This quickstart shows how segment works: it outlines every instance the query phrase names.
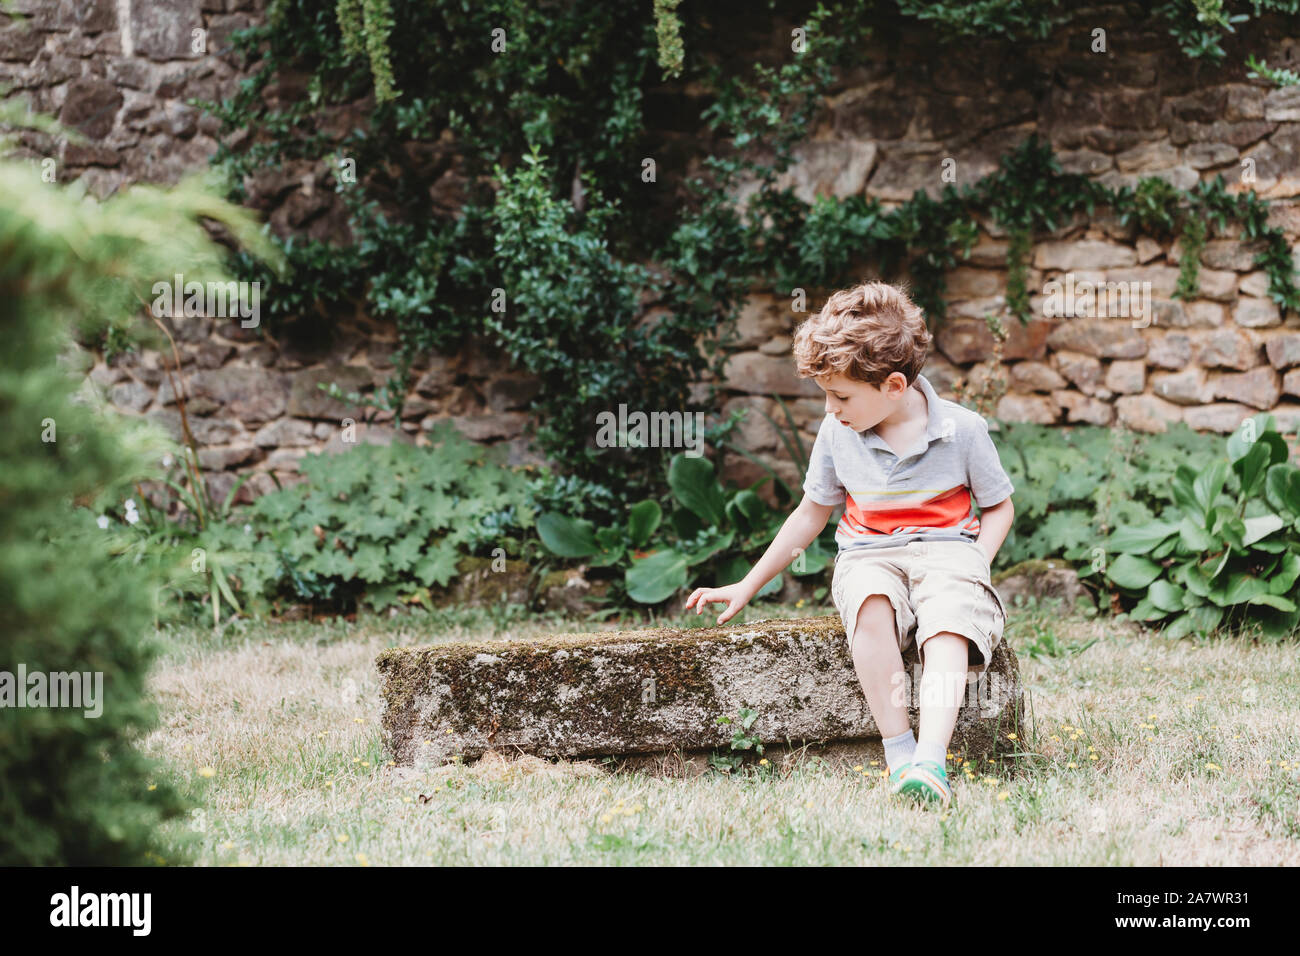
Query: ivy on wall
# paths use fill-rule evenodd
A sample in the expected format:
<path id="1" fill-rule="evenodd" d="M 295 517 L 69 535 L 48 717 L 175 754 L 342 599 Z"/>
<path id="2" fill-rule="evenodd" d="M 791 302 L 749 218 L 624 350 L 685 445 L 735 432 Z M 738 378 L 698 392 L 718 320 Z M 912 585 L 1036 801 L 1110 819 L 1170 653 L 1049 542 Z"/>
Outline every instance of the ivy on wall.
<path id="1" fill-rule="evenodd" d="M 1104 207 L 1145 233 L 1179 238 L 1183 249 L 1178 296 L 1195 295 L 1197 255 L 1210 224 L 1265 243 L 1256 261 L 1269 275 L 1271 296 L 1284 310 L 1300 307 L 1285 238 L 1266 224 L 1267 205 L 1252 193 L 1230 194 L 1221 178 L 1185 191 L 1153 178 L 1116 190 L 1062 170 L 1046 145 L 1031 137 L 1001 158 L 997 171 L 977 183 L 930 197 L 921 191 L 893 210 L 863 196 L 805 202 L 775 184 L 808 131 L 838 68 L 855 64 L 880 14 L 872 0 L 839 0 L 783 11 L 795 25 L 790 46 L 737 68 L 726 59 L 737 29 L 771 27 L 774 1 L 762 23 L 750 5 L 720 3 L 683 20 L 671 0 L 656 0 L 653 13 L 623 5 L 564 4 L 541 12 L 525 0 L 459 4 L 444 0 L 341 0 L 325 14 L 312 0 L 274 0 L 266 22 L 234 37 L 255 68 L 231 101 L 210 105 L 228 130 L 252 128 L 259 136 L 214 158 L 241 179 L 265 167 L 299 159 L 354 162 L 358 181 L 336 186 L 348 213 L 352 243 L 285 242 L 294 277 L 277 280 L 246 260 L 241 269 L 272 284 L 263 304 L 270 323 L 360 302 L 369 314 L 395 321 L 401 333 L 397 378 L 403 380 L 415 354 L 452 348 L 468 333 L 485 335 L 542 383 L 534 408 L 539 447 L 584 480 L 605 482 L 627 501 L 659 489 L 666 454 L 591 447 L 595 412 L 618 407 L 711 411 L 713 401 L 692 402 L 689 386 L 708 370 L 720 374 L 736 316 L 751 288 L 768 288 L 779 298 L 833 288 L 873 271 L 888 277 L 908 275 L 916 299 L 936 324 L 944 316 L 946 274 L 970 254 L 984 216 L 1009 232 L 1007 301 L 1013 313 L 1028 319 L 1027 257 L 1035 237 Z M 1054 4 L 1025 2 L 898 5 L 898 13 L 1008 37 L 1042 29 L 1040 15 Z M 690 142 L 716 144 L 695 178 L 669 176 L 686 162 L 646 131 L 687 106 L 699 114 Z M 451 172 L 458 175 L 464 199 L 452 214 L 431 208 L 430 196 Z M 278 80 L 306 73 L 307 96 L 270 97 Z M 746 180 L 758 183 L 743 215 L 727 195 Z M 657 304 L 654 322 L 641 322 L 646 303 Z M 1271 1 L 1256 15 L 1296 5 Z"/>

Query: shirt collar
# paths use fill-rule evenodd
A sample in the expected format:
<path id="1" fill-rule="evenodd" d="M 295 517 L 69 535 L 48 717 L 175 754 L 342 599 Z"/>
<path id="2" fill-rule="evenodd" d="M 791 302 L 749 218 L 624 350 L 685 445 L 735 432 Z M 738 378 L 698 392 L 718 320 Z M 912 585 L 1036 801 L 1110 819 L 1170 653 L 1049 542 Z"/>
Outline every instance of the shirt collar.
<path id="1" fill-rule="evenodd" d="M 943 426 L 941 418 L 937 413 L 940 399 L 924 375 L 918 374 L 914 383 L 925 397 L 927 406 L 927 428 L 925 433 L 926 447 L 934 440 L 943 437 Z M 886 442 L 878 436 L 873 428 L 859 434 L 867 447 L 884 449 L 894 455 L 894 452 Z"/>

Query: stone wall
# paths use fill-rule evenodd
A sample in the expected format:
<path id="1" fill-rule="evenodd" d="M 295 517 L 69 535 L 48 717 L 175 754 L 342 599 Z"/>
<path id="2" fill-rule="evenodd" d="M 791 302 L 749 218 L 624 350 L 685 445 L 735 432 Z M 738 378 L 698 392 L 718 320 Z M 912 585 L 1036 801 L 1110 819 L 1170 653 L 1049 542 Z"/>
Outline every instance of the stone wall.
<path id="1" fill-rule="evenodd" d="M 28 157 L 56 160 L 58 181 L 82 180 L 100 198 L 131 182 L 174 183 L 183 173 L 203 168 L 217 147 L 218 121 L 185 102 L 190 98 L 218 101 L 236 91 L 240 72 L 228 39 L 232 31 L 248 26 L 266 0 L 12 0 L 9 9 L 25 16 L 20 21 L 0 14 L 0 87 L 11 87 L 10 96 L 24 99 L 33 110 L 51 115 L 87 137 L 84 144 L 56 141 L 40 134 L 23 134 Z"/>
<path id="2" fill-rule="evenodd" d="M 1268 224 L 1282 228 L 1300 264 L 1300 87 L 1274 89 L 1245 75 L 1246 49 L 1231 52 L 1223 69 L 1191 64 L 1165 35 L 1140 32 L 1102 14 L 1042 44 L 973 43 L 936 56 L 916 29 L 890 36 L 864 50 L 864 66 L 848 72 L 827 99 L 815 134 L 795 151 L 799 162 L 778 181 L 810 203 L 817 195 L 874 197 L 891 209 L 921 190 L 937 200 L 946 184 L 939 173 L 951 159 L 956 186 L 971 184 L 996 169 L 998 156 L 1033 132 L 1050 143 L 1066 171 L 1085 174 L 1113 188 L 1153 175 L 1184 189 L 1222 174 L 1231 192 L 1250 188 L 1273 203 Z M 999 418 L 1048 424 L 1118 424 L 1149 433 L 1181 420 L 1197 430 L 1226 433 L 1258 411 L 1271 411 L 1283 429 L 1295 434 L 1300 420 L 1300 315 L 1282 316 L 1268 295 L 1267 276 L 1252 264 L 1259 245 L 1238 241 L 1239 229 L 1212 233 L 1200 257 L 1200 293 L 1192 302 L 1172 299 L 1179 272 L 1180 244 L 1144 236 L 1102 211 L 1091 222 L 1081 215 L 1034 244 L 1027 281 L 1034 318 L 1025 326 L 1005 313 L 1007 235 L 986 219 L 969 260 L 948 275 L 948 312 L 924 372 L 942 397 L 953 398 L 956 379 L 978 392 L 1000 377 L 1007 391 L 995 405 Z M 824 412 L 821 390 L 794 375 L 789 336 L 803 316 L 790 312 L 790 289 L 751 297 L 740 318 L 740 350 L 728 366 L 726 410 L 745 405 L 782 420 L 771 393 L 786 397 L 810 444 Z M 1154 314 L 1145 329 L 1130 318 L 1046 318 L 1048 283 L 1071 279 L 1076 283 L 1149 282 Z M 1300 62 L 1300 23 L 1252 24 L 1255 53 L 1272 65 Z M 765 456 L 787 482 L 799 477 L 775 430 L 759 415 L 740 435 L 746 450 Z M 1008 333 L 1000 368 L 991 367 L 994 341 L 984 318 L 999 315 Z M 727 473 L 746 482 L 763 476 L 761 468 L 741 456 L 727 455 Z M 1106 23 L 1110 54 L 1090 53 L 1091 30 Z M 809 306 L 817 310 L 831 290 L 809 290 Z M 738 200 L 756 188 L 750 182 L 735 193 Z"/>
<path id="3" fill-rule="evenodd" d="M 962 186 L 994 170 L 999 156 L 1033 131 L 1051 143 L 1065 167 L 1114 186 L 1154 174 L 1184 188 L 1222 173 L 1233 189 L 1252 188 L 1275 203 L 1270 221 L 1300 240 L 1300 88 L 1275 89 L 1245 76 L 1244 53 L 1253 51 L 1274 66 L 1297 68 L 1300 26 L 1273 21 L 1250 24 L 1251 46 L 1233 46 L 1222 69 L 1186 60 L 1166 35 L 1142 32 L 1108 6 L 1096 18 L 1108 27 L 1109 54 L 1090 53 L 1091 24 L 1041 43 L 972 42 L 936 53 L 927 26 L 885 27 L 863 50 L 862 64 L 841 75 L 786 181 L 801 197 L 867 195 L 894 206 L 920 189 L 938 197 L 946 159 Z M 1267 409 L 1293 432 L 1300 423 L 1300 317 L 1279 315 L 1249 245 L 1213 232 L 1201 256 L 1200 296 L 1191 302 L 1172 300 L 1182 250 L 1101 216 L 1066 224 L 1032 248 L 1028 281 L 1035 317 L 1026 327 L 1012 318 L 1000 370 L 982 364 L 993 352 L 984 316 L 1004 312 L 1006 236 L 987 221 L 969 260 L 949 275 L 949 313 L 925 372 L 945 397 L 960 376 L 978 388 L 990 377 L 1007 380 L 996 411 L 1005 420 L 1120 425 L 1153 432 L 1181 420 L 1198 429 L 1227 432 L 1248 415 Z M 60 181 L 82 178 L 101 197 L 132 181 L 170 182 L 205 163 L 216 148 L 216 123 L 183 101 L 229 96 L 242 74 L 227 35 L 261 13 L 262 0 L 17 0 L 16 9 L 31 16 L 25 29 L 0 17 L 0 83 L 84 134 L 89 143 L 75 146 L 32 133 L 23 139 L 30 159 L 55 158 Z M 173 322 L 191 425 L 219 493 L 243 470 L 258 472 L 246 495 L 294 478 L 297 460 L 308 451 L 340 447 L 342 423 L 365 413 L 324 396 L 319 381 L 364 393 L 383 383 L 391 367 L 394 331 L 360 316 L 307 345 L 263 327 L 261 335 L 228 321 L 196 319 Z M 474 347 L 461 354 L 431 357 L 418 372 L 402 423 L 382 414 L 360 431 L 363 441 L 421 440 L 434 421 L 448 417 L 474 440 L 509 443 L 512 462 L 539 461 L 527 443 L 528 408 L 536 387 L 500 357 Z M 741 405 L 754 410 L 738 441 L 794 482 L 799 471 L 758 409 L 780 420 L 773 393 L 787 399 L 809 445 L 825 412 L 821 391 L 794 374 L 789 337 L 802 315 L 791 312 L 789 290 L 756 289 L 740 314 L 737 352 L 727 368 L 723 413 Z M 280 235 L 338 236 L 341 222 L 323 163 L 299 163 L 254 178 L 250 199 Z M 90 381 L 123 410 L 152 417 L 179 434 L 179 416 L 160 352 L 86 357 Z M 1067 275 L 1076 282 L 1150 282 L 1156 315 L 1147 329 L 1127 319 L 1044 317 L 1044 288 Z M 743 456 L 727 454 L 723 471 L 746 484 L 766 474 Z M 435 207 L 455 206 L 454 162 L 432 198 Z M 282 100 L 299 95 L 292 77 L 264 94 Z M 709 145 L 701 140 L 683 174 L 694 175 Z M 789 46 L 783 25 L 771 32 L 771 51 Z M 816 310 L 830 290 L 809 290 L 809 306 Z M 206 52 L 193 52 L 198 29 Z"/>

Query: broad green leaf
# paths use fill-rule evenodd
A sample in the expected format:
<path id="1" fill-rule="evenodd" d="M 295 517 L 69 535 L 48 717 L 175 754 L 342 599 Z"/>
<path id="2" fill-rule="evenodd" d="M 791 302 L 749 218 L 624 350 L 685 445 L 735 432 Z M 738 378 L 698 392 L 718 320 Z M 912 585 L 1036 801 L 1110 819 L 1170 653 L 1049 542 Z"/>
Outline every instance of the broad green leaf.
<path id="1" fill-rule="evenodd" d="M 1222 613 L 1221 609 L 1208 607 L 1186 612 L 1172 621 L 1165 631 L 1165 635 L 1171 638 L 1181 638 L 1193 633 L 1206 633 L 1218 624 L 1218 620 Z"/>
<path id="2" fill-rule="evenodd" d="M 1107 566 L 1106 576 L 1118 586 L 1134 590 L 1144 590 L 1163 572 L 1161 566 L 1145 558 L 1123 553 Z"/>
<path id="3" fill-rule="evenodd" d="M 1221 608 L 1210 605 L 1203 606 L 1189 610 L 1188 614 L 1192 620 L 1194 628 L 1199 632 L 1208 633 L 1218 626 L 1222 620 L 1225 612 Z"/>
<path id="4" fill-rule="evenodd" d="M 1269 593 L 1277 595 L 1282 595 L 1290 593 L 1297 579 L 1300 575 L 1300 558 L 1294 553 L 1289 552 L 1282 558 L 1278 570 L 1268 581 Z"/>
<path id="5" fill-rule="evenodd" d="M 770 510 L 762 498 L 749 488 L 737 493 L 729 504 L 742 514 L 748 527 L 754 529 L 761 527 L 769 517 Z"/>
<path id="6" fill-rule="evenodd" d="M 1291 635 L 1300 623 L 1300 607 L 1296 610 L 1289 612 L 1276 611 L 1272 609 L 1262 610 L 1255 619 L 1261 626 L 1266 636 L 1279 638 Z"/>
<path id="7" fill-rule="evenodd" d="M 1164 580 L 1155 580 L 1151 584 L 1146 598 L 1155 606 L 1167 612 L 1181 611 L 1183 607 L 1184 590 L 1176 585 Z"/>
<path id="8" fill-rule="evenodd" d="M 1129 617 L 1134 620 L 1149 621 L 1163 619 L 1168 613 L 1157 606 L 1144 596 L 1129 613 Z"/>
<path id="9" fill-rule="evenodd" d="M 1271 466 L 1268 471 L 1265 483 L 1265 496 L 1269 504 L 1277 511 L 1294 516 L 1300 515 L 1300 469 L 1288 462 Z"/>
<path id="10" fill-rule="evenodd" d="M 1227 462 L 1221 460 L 1213 462 L 1198 475 L 1193 484 L 1193 492 L 1202 511 L 1208 513 L 1214 506 L 1221 492 L 1226 481 L 1229 469 Z"/>
<path id="11" fill-rule="evenodd" d="M 1242 538 L 1242 544 L 1248 546 L 1280 529 L 1286 525 L 1283 519 L 1276 515 L 1267 515 L 1258 517 L 1244 519 L 1245 533 Z"/>
<path id="12" fill-rule="evenodd" d="M 364 597 L 365 602 L 376 612 L 380 612 L 393 605 L 400 603 L 399 594 L 399 586 L 395 584 L 389 584 L 366 589 Z"/>
<path id="13" fill-rule="evenodd" d="M 1279 554 L 1287 550 L 1288 546 L 1286 537 L 1271 539 L 1266 539 L 1254 542 L 1252 546 L 1255 551 L 1274 554 Z M 1295 527 L 1296 536 L 1300 539 L 1300 527 Z"/>
<path id="14" fill-rule="evenodd" d="M 632 506 L 629 510 L 628 524 L 629 536 L 634 547 L 643 548 L 649 541 L 651 536 L 660 525 L 662 518 L 662 510 L 657 502 L 651 499 L 647 499 Z"/>
<path id="15" fill-rule="evenodd" d="M 1256 441 L 1241 458 L 1233 462 L 1233 467 L 1240 479 L 1242 498 L 1250 498 L 1259 492 L 1265 479 L 1267 469 L 1271 462 L 1272 447 L 1266 443 Z"/>
<path id="16" fill-rule="evenodd" d="M 635 601 L 645 604 L 655 604 L 665 600 L 685 586 L 687 579 L 687 563 L 684 556 L 672 550 L 663 550 L 642 559 L 635 559 L 625 575 L 625 582 L 628 595 Z"/>
<path id="17" fill-rule="evenodd" d="M 547 512 L 538 517 L 536 528 L 540 538 L 550 552 L 560 557 L 586 558 L 596 554 L 601 550 L 594 536 L 591 523 L 585 520 L 576 520 L 557 513 Z"/>
<path id="18" fill-rule="evenodd" d="M 1289 454 L 1284 440 L 1274 429 L 1274 420 L 1270 414 L 1261 413 L 1244 422 L 1232 432 L 1227 441 L 1228 456 L 1235 463 L 1249 454 L 1253 448 L 1263 444 L 1269 448 L 1271 461 L 1285 461 Z M 1253 441 L 1247 440 L 1248 433 L 1255 436 Z"/>
<path id="19" fill-rule="evenodd" d="M 349 581 L 357 575 L 357 569 L 349 555 L 343 549 L 329 548 L 320 552 L 318 558 L 314 563 L 315 567 L 309 567 L 309 570 L 314 570 L 323 575 L 342 578 Z"/>
<path id="20" fill-rule="evenodd" d="M 1257 595 L 1251 598 L 1247 603 L 1255 605 L 1265 605 L 1286 612 L 1292 612 L 1297 610 L 1297 606 L 1292 600 L 1278 595 L 1265 593 Z"/>
<path id="21" fill-rule="evenodd" d="M 423 534 L 413 533 L 400 539 L 393 544 L 388 553 L 388 559 L 392 566 L 394 571 L 404 572 L 414 565 L 418 559 L 423 545 Z"/>
<path id="22" fill-rule="evenodd" d="M 1182 566 L 1176 576 L 1177 580 L 1181 581 L 1188 591 L 1202 598 L 1208 597 L 1211 589 L 1210 583 L 1196 564 L 1187 564 Z"/>
<path id="23" fill-rule="evenodd" d="M 424 558 L 419 561 L 412 571 L 413 575 L 426 586 L 436 585 L 443 588 L 458 572 L 458 557 L 455 547 L 450 545 L 444 540 L 430 547 Z"/>
<path id="24" fill-rule="evenodd" d="M 668 481 L 676 499 L 682 506 L 697 515 L 706 526 L 722 526 L 725 521 L 725 504 L 722 490 L 716 479 L 712 463 L 705 457 L 691 458 L 677 453 L 670 462 Z"/>
<path id="25" fill-rule="evenodd" d="M 1253 576 L 1245 574 L 1234 574 L 1229 577 L 1223 596 L 1223 606 L 1229 606 L 1247 602 L 1260 595 L 1268 594 L 1268 587 L 1267 583 Z"/>
<path id="26" fill-rule="evenodd" d="M 1169 556 L 1178 546 L 1180 542 L 1180 538 L 1176 535 L 1168 538 L 1149 552 L 1149 557 L 1154 560 L 1160 560 Z"/>
<path id="27" fill-rule="evenodd" d="M 720 562 L 717 566 L 716 586 L 720 587 L 741 581 L 750 569 L 750 564 L 742 557 L 731 557 Z"/>
<path id="28" fill-rule="evenodd" d="M 1108 548 L 1112 551 L 1134 554 L 1145 554 L 1169 537 L 1179 531 L 1179 526 L 1161 521 L 1157 521 L 1140 527 L 1124 527 L 1116 529 L 1109 538 Z"/>
<path id="29" fill-rule="evenodd" d="M 1199 505 L 1194 488 L 1197 476 L 1195 470 L 1184 463 L 1177 466 L 1171 486 L 1175 502 L 1183 512 L 1194 519 L 1203 519 L 1207 510 Z"/>
<path id="30" fill-rule="evenodd" d="M 688 541 L 694 539 L 704 527 L 699 518 L 692 512 L 683 508 L 676 508 L 671 512 L 670 519 L 671 526 L 679 539 Z"/>
<path id="31" fill-rule="evenodd" d="M 384 581 L 388 574 L 385 550 L 382 546 L 368 542 L 362 544 L 357 548 L 354 558 L 357 570 L 357 576 L 370 583 L 378 583 Z"/>
<path id="32" fill-rule="evenodd" d="M 602 551 L 614 551 L 621 552 L 625 547 L 626 541 L 623 528 L 614 526 L 605 526 L 596 530 L 595 535 L 596 540 Z"/>
<path id="33" fill-rule="evenodd" d="M 1215 542 L 1203 526 L 1198 525 L 1189 517 L 1184 517 L 1178 526 L 1180 539 L 1183 545 L 1190 553 L 1198 554 L 1208 550 L 1214 546 Z"/>

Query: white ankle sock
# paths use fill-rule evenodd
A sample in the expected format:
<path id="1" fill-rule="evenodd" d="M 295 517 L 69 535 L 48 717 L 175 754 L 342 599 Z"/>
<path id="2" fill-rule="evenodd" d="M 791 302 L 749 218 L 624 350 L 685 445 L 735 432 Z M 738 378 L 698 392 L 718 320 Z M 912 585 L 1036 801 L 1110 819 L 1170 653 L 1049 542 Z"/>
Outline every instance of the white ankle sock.
<path id="1" fill-rule="evenodd" d="M 917 763 L 923 760 L 933 761 L 946 769 L 946 748 L 938 743 L 927 741 L 917 743 L 912 760 Z"/>
<path id="2" fill-rule="evenodd" d="M 913 754 L 917 746 L 913 732 L 910 727 L 906 732 L 891 738 L 883 738 L 886 762 L 891 772 L 914 759 Z"/>

